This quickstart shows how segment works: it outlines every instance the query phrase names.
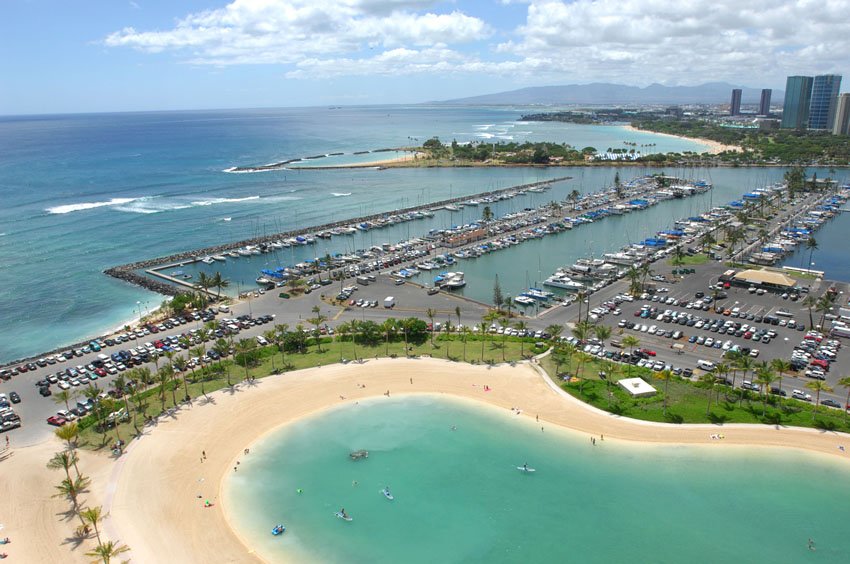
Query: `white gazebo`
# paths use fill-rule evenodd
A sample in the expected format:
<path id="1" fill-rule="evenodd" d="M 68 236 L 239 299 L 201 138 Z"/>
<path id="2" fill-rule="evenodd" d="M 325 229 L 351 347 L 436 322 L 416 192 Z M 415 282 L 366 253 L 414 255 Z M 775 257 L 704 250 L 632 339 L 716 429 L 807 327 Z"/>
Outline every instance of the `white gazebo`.
<path id="1" fill-rule="evenodd" d="M 632 397 L 648 397 L 656 394 L 656 389 L 642 379 L 637 377 L 618 380 L 618 384 L 628 392 Z"/>

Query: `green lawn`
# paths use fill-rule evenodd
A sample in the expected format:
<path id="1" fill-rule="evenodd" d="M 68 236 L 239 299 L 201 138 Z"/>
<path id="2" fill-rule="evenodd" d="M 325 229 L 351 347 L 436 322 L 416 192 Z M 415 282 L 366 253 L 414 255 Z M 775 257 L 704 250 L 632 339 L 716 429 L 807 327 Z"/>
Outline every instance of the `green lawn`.
<path id="1" fill-rule="evenodd" d="M 321 344 L 321 352 L 315 344 L 311 344 L 304 353 L 286 353 L 285 360 L 274 346 L 261 348 L 258 362 L 247 370 L 251 377 L 260 378 L 281 372 L 338 363 L 343 359 L 393 357 L 405 357 L 405 343 L 392 342 L 373 346 L 355 345 L 349 340 L 341 342 L 328 340 Z M 468 337 L 465 347 L 461 335 L 440 335 L 434 337 L 434 345 L 428 340 L 421 344 L 410 344 L 407 354 L 411 356 L 429 356 L 462 362 L 465 358 L 468 363 L 488 363 L 513 362 L 543 352 L 547 349 L 534 347 L 536 340 L 496 336 L 483 340 L 474 334 Z M 129 400 L 130 413 L 135 413 L 135 426 L 132 418 L 106 429 L 98 429 L 92 416 L 81 419 L 80 447 L 98 450 L 112 444 L 119 438 L 126 441 L 138 434 L 138 429 L 142 429 L 146 418 L 154 419 L 161 414 L 169 412 L 185 395 L 183 380 L 179 378 L 166 385 L 164 395 L 159 385 L 154 385 Z M 188 395 L 194 399 L 226 387 L 246 380 L 246 370 L 230 359 L 220 363 L 214 363 L 200 370 L 186 372 Z M 126 408 L 124 400 L 116 400 L 106 410 L 111 411 Z"/>
<path id="2" fill-rule="evenodd" d="M 556 372 L 554 361 L 549 354 L 542 364 L 553 379 L 568 393 L 598 408 L 620 415 L 642 420 L 672 423 L 746 423 L 805 427 L 850 432 L 849 420 L 838 410 L 820 406 L 816 412 L 812 404 L 782 397 L 780 405 L 778 396 L 768 395 L 766 406 L 762 396 L 718 385 L 711 393 L 711 403 L 709 407 L 708 391 L 687 380 L 674 378 L 668 382 L 654 377 L 651 371 L 633 366 L 631 376 L 640 376 L 657 389 L 659 394 L 648 398 L 633 398 L 617 385 L 615 381 L 628 376 L 628 367 L 621 365 L 609 379 L 603 380 L 598 376 L 599 370 L 610 370 L 603 361 L 592 359 L 582 364 L 580 381 L 565 382 L 562 377 L 565 372 L 573 376 L 578 368 L 579 353 L 575 353 L 570 370 L 565 362 L 560 367 L 560 372 Z M 664 408 L 665 386 L 667 399 L 666 415 Z M 784 387 L 790 390 L 790 385 Z"/>
<path id="3" fill-rule="evenodd" d="M 674 266 L 689 266 L 706 264 L 710 260 L 707 254 L 701 253 L 691 255 L 684 255 L 678 260 L 674 257 L 667 261 L 668 264 Z"/>

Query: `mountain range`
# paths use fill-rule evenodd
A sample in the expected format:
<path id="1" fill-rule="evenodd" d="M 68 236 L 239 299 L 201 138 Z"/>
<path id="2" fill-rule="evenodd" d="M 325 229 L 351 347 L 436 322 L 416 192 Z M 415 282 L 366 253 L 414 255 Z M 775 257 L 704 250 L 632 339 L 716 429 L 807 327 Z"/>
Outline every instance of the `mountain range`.
<path id="1" fill-rule="evenodd" d="M 598 83 L 551 86 L 530 87 L 509 91 L 443 101 L 437 103 L 467 105 L 539 105 L 586 104 L 594 105 L 641 104 L 715 104 L 730 103 L 732 88 L 742 88 L 742 103 L 747 104 L 759 103 L 762 89 L 741 87 L 721 82 L 712 82 L 696 86 L 666 86 L 659 84 L 652 84 L 644 88 L 639 87 L 608 83 Z M 784 98 L 784 91 L 772 90 L 772 103 L 781 103 Z"/>

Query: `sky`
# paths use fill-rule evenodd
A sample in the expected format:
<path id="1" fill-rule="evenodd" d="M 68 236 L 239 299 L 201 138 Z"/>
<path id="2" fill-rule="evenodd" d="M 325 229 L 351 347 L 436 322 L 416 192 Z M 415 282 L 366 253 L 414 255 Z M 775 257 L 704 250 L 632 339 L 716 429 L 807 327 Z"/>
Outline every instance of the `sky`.
<path id="1" fill-rule="evenodd" d="M 747 87 L 784 89 L 786 75 L 845 74 L 850 66 L 850 13 L 847 0 L 442 0 L 0 0 L 0 115 L 151 110 L 415 103 L 478 95 L 531 86 L 609 82 L 639 86 L 652 84 L 691 85 L 720 81 Z"/>

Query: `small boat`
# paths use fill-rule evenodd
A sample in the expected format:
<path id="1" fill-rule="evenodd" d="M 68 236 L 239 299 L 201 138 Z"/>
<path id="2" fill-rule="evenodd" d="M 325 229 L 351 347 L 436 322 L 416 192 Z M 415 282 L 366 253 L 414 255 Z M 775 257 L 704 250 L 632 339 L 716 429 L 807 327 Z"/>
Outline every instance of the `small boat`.
<path id="1" fill-rule="evenodd" d="M 205 264 L 213 264 L 214 260 L 210 257 L 206 257 L 200 260 Z"/>
<path id="2" fill-rule="evenodd" d="M 211 258 L 215 261 L 224 262 L 227 260 L 225 256 L 223 255 L 214 255 L 209 258 Z"/>
<path id="3" fill-rule="evenodd" d="M 518 466 L 516 467 L 520 472 L 527 473 L 534 473 L 536 470 L 533 468 L 529 467 L 526 465 L 522 466 Z"/>
<path id="4" fill-rule="evenodd" d="M 390 492 L 388 488 L 385 488 L 381 490 L 381 492 L 387 500 L 394 500 L 394 497 Z"/>
<path id="5" fill-rule="evenodd" d="M 343 512 L 336 512 L 335 515 L 338 518 L 349 522 L 353 521 L 353 518 L 347 514 Z"/>
<path id="6" fill-rule="evenodd" d="M 283 524 L 279 524 L 272 528 L 271 533 L 272 535 L 276 536 L 280 535 L 285 532 L 286 528 Z"/>

